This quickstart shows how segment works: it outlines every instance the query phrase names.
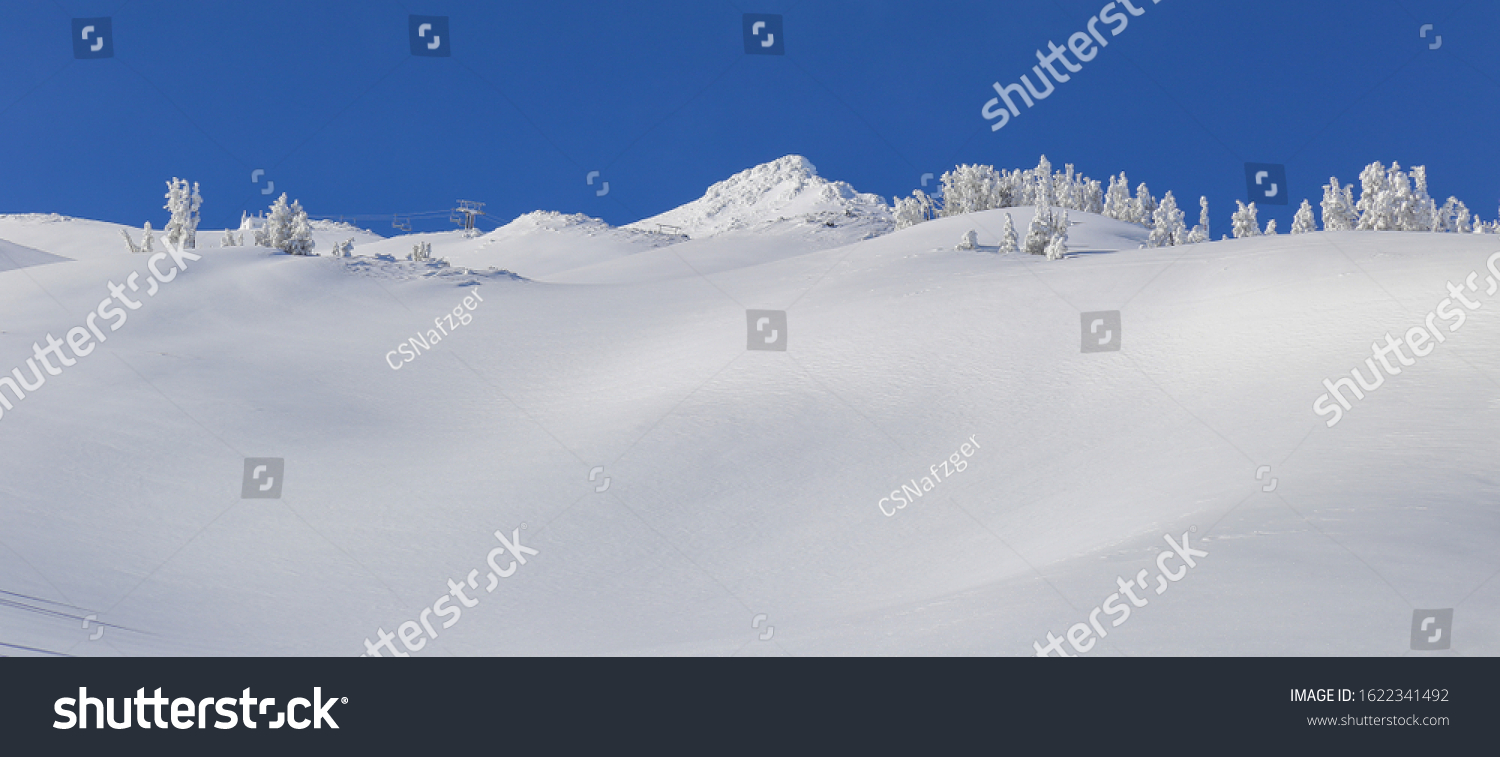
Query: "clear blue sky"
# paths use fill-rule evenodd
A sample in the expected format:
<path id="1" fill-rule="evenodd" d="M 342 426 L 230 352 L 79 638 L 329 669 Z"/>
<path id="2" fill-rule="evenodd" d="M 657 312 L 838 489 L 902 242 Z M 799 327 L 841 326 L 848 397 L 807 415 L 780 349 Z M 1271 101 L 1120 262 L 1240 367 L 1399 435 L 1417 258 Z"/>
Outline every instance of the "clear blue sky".
<path id="1" fill-rule="evenodd" d="M 451 207 L 456 199 L 479 200 L 502 222 L 535 208 L 588 213 L 619 225 L 695 199 L 712 182 L 784 154 L 805 154 L 823 175 L 890 198 L 963 161 L 1029 168 L 1041 152 L 1101 180 L 1122 170 L 1160 195 L 1170 188 L 1195 221 L 1198 195 L 1210 198 L 1215 238 L 1227 232 L 1234 199 L 1246 199 L 1244 162 L 1285 163 L 1292 204 L 1262 211 L 1285 231 L 1301 197 L 1317 202 L 1330 174 L 1349 182 L 1371 160 L 1428 165 L 1434 196 L 1457 196 L 1492 221 L 1499 206 L 1500 4 L 1483 0 L 1370 0 L 1362 2 L 1135 0 L 1146 11 L 1050 97 L 993 133 L 980 114 L 994 81 L 1015 82 L 1050 40 L 1064 46 L 1105 0 L 902 2 L 894 0 L 694 0 L 690 2 L 514 2 L 254 0 L 10 0 L 0 7 L 0 212 L 53 212 L 132 224 L 164 222 L 164 180 L 177 175 L 202 183 L 205 227 L 219 227 L 269 203 L 250 179 L 255 168 L 317 215 L 406 213 Z M 785 56 L 746 55 L 741 28 L 743 13 L 784 14 Z M 114 58 L 74 60 L 70 18 L 112 17 Z M 411 56 L 408 15 L 449 16 L 452 57 Z M 584 177 L 596 169 L 612 190 L 600 198 Z"/>

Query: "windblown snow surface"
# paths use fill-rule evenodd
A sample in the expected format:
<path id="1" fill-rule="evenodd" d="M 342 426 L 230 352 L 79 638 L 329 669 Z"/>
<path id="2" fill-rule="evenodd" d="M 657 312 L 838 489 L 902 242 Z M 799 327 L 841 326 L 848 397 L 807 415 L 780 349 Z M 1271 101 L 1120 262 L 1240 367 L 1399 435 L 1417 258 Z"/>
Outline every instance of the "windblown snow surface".
<path id="1" fill-rule="evenodd" d="M 658 654 L 1025 654 L 1097 615 L 1091 655 L 1411 655 L 1414 610 L 1453 607 L 1449 655 L 1500 654 L 1500 520 L 1496 516 L 1500 415 L 1500 295 L 1484 294 L 1495 236 L 1337 231 L 1141 250 L 1145 229 L 1076 211 L 1066 260 L 993 252 L 1007 212 L 1023 230 L 1032 208 L 992 210 L 885 233 L 874 206 L 787 158 L 728 180 L 760 185 L 717 204 L 710 198 L 621 230 L 581 217 L 534 213 L 486 236 L 414 235 L 357 242 L 355 258 L 293 257 L 254 247 L 216 249 L 217 232 L 199 231 L 199 259 L 147 297 L 118 331 L 0 415 L 0 600 L 3 653 L 357 655 L 404 624 L 424 655 Z M 49 334 L 62 339 L 134 272 L 145 282 L 149 256 L 124 253 L 117 225 L 54 217 L 3 217 L 0 232 L 0 371 L 23 365 Z M 1443 343 L 1355 401 L 1333 428 L 1312 410 L 1327 380 L 1350 375 L 1388 331 L 1399 340 L 1475 272 L 1480 306 Z M 280 499 L 242 499 L 245 458 L 284 458 Z M 1081 352 L 1081 313 L 1120 311 L 1120 351 Z M 750 309 L 786 311 L 785 351 L 747 350 Z M 389 355 L 437 321 L 448 334 L 410 363 Z M 1129 617 L 1093 612 L 1139 574 Z M 537 551 L 512 566 L 495 532 Z M 402 260 L 423 239 L 450 264 Z M 471 323 L 450 328 L 444 318 L 472 294 Z M 1163 537 L 1205 553 L 1188 568 Z M 924 491 L 899 510 L 890 496 L 905 483 Z M 982 249 L 952 249 L 971 228 Z M 655 223 L 678 225 L 687 239 L 656 233 Z"/>

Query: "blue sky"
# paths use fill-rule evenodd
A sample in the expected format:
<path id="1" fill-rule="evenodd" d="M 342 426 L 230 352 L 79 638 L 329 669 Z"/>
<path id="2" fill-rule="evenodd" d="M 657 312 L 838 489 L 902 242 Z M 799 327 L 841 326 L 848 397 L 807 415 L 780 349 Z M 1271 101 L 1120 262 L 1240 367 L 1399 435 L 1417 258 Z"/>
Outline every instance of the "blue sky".
<path id="1" fill-rule="evenodd" d="M 923 3 L 888 0 L 708 0 L 631 3 L 576 2 L 303 1 L 13 0 L 0 8 L 0 173 L 0 212 L 53 212 L 132 224 L 164 222 L 165 179 L 180 175 L 202 184 L 204 228 L 221 227 L 270 202 L 260 191 L 269 179 L 317 215 L 373 215 L 446 209 L 459 199 L 479 200 L 501 222 L 535 209 L 588 213 L 620 225 L 696 199 L 715 180 L 786 154 L 805 154 L 823 175 L 887 197 L 910 194 L 924 173 L 940 174 L 959 162 L 1030 168 L 1040 153 L 1101 180 L 1121 170 L 1159 195 L 1170 188 L 1194 222 L 1199 194 L 1210 200 L 1215 238 L 1227 232 L 1234 200 L 1246 198 L 1244 163 L 1285 163 L 1292 204 L 1262 209 L 1284 232 L 1301 197 L 1317 202 L 1330 174 L 1350 182 L 1371 160 L 1427 165 L 1434 196 L 1455 195 L 1492 221 L 1500 204 L 1497 134 L 1500 128 L 1500 5 L 1476 0 L 1331 2 L 1136 0 L 1146 11 L 1050 97 L 992 133 L 980 113 L 994 82 L 1013 83 L 1036 62 L 1035 51 L 1083 29 L 1105 0 L 1056 0 Z M 741 33 L 744 13 L 783 14 L 786 55 L 746 55 Z M 412 14 L 449 17 L 452 57 L 412 57 L 407 19 Z M 111 17 L 114 57 L 74 59 L 71 18 Z M 592 170 L 611 186 L 603 198 L 585 180 Z M 388 234 L 388 221 L 361 224 Z"/>

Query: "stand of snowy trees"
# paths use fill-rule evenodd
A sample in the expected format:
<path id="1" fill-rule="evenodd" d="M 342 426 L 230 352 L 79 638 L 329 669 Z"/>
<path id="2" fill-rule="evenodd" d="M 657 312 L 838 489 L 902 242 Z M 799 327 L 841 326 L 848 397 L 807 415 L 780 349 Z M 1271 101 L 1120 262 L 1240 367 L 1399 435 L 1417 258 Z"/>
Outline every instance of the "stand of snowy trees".
<path id="1" fill-rule="evenodd" d="M 1429 194 L 1425 166 L 1415 166 L 1408 174 L 1395 162 L 1388 168 L 1377 160 L 1365 168 L 1360 176 L 1361 194 L 1359 202 L 1351 202 L 1351 186 L 1340 187 L 1336 178 L 1330 178 L 1330 184 L 1324 186 L 1324 198 L 1321 204 L 1324 230 L 1424 231 L 1454 233 L 1496 233 L 1496 224 L 1487 224 L 1475 217 L 1462 201 L 1450 196 L 1441 207 Z"/>
<path id="2" fill-rule="evenodd" d="M 165 241 L 181 249 L 196 249 L 196 230 L 200 220 L 201 197 L 198 184 L 194 183 L 190 189 L 187 181 L 174 177 L 167 183 L 168 191 L 165 197 L 168 203 L 163 207 L 171 213 L 165 230 Z M 126 229 L 120 229 L 130 253 L 153 253 L 155 239 L 151 223 L 147 221 L 143 226 L 142 241 L 138 246 Z"/>
<path id="3" fill-rule="evenodd" d="M 999 208 L 1032 205 L 1038 208 L 1023 241 L 1019 241 L 1009 214 L 998 252 L 1020 251 L 1059 257 L 1066 252 L 1067 210 L 1080 210 L 1149 228 L 1148 248 L 1208 242 L 1211 238 L 1207 198 L 1200 197 L 1199 223 L 1188 230 L 1183 213 L 1170 191 L 1158 201 L 1143 182 L 1132 193 L 1125 173 L 1110 177 L 1107 188 L 1075 171 L 1071 163 L 1056 173 L 1044 155 L 1034 170 L 998 171 L 991 166 L 961 165 L 943 175 L 941 194 L 932 197 L 917 189 L 910 198 L 895 198 L 894 209 L 897 230 L 935 218 Z M 1456 233 L 1500 233 L 1500 221 L 1485 223 L 1455 197 L 1449 197 L 1440 207 L 1429 193 L 1426 169 L 1421 165 L 1404 172 L 1396 162 L 1387 167 L 1377 160 L 1360 173 L 1360 198 L 1355 201 L 1352 184 L 1341 185 L 1336 176 L 1324 187 L 1321 205 L 1322 230 L 1418 231 Z M 1232 236 L 1242 238 L 1278 233 L 1274 218 L 1261 230 L 1255 204 L 1239 201 L 1231 219 Z M 1304 199 L 1294 217 L 1290 233 L 1299 234 L 1319 231 L 1312 204 Z"/>
<path id="4" fill-rule="evenodd" d="M 990 209 L 1032 205 L 1053 206 L 1095 213 L 1104 212 L 1104 200 L 1100 183 L 1076 173 L 1073 165 L 1067 164 L 1064 170 L 1055 172 L 1046 157 L 1042 156 L 1036 168 L 1027 170 L 996 170 L 993 166 L 961 165 L 941 176 L 941 201 L 917 189 L 911 197 L 895 199 L 896 228 L 905 228 L 936 217 L 948 217 Z"/>
<path id="5" fill-rule="evenodd" d="M 1008 171 L 980 165 L 961 165 L 941 176 L 941 192 L 935 197 L 916 189 L 910 198 L 896 198 L 893 207 L 898 230 L 938 217 L 947 217 L 998 208 L 1034 205 L 1037 209 L 1023 241 L 1016 238 L 1013 220 L 1009 216 L 999 249 L 1001 253 L 1021 250 L 1055 259 L 1066 254 L 1068 210 L 1076 210 L 1138 224 L 1151 230 L 1149 247 L 1177 245 L 1208 241 L 1207 200 L 1201 199 L 1201 223 L 1189 231 L 1184 222 L 1182 213 L 1170 192 L 1159 201 L 1142 182 L 1133 197 L 1125 173 L 1110 177 L 1107 192 L 1100 182 L 1077 173 L 1072 163 L 1057 172 L 1043 155 L 1035 169 Z"/>
<path id="6" fill-rule="evenodd" d="M 1049 161 L 1042 155 L 1037 167 L 1029 170 L 998 171 L 991 166 L 961 165 L 941 176 L 941 202 L 920 190 L 915 190 L 912 197 L 895 199 L 895 217 L 898 230 L 938 217 L 948 217 L 997 208 L 1035 205 L 1036 212 L 1028 228 L 1022 250 L 1059 259 L 1066 253 L 1068 209 L 1097 213 L 1104 212 L 1104 199 L 1100 183 L 1078 174 L 1070 163 L 1061 171 L 1054 172 Z M 1018 244 L 1013 221 L 1008 215 L 999 253 L 1017 251 Z M 966 238 L 960 244 L 960 249 L 973 249 L 971 241 Z M 1054 206 L 1060 207 L 1061 212 L 1053 211 Z"/>

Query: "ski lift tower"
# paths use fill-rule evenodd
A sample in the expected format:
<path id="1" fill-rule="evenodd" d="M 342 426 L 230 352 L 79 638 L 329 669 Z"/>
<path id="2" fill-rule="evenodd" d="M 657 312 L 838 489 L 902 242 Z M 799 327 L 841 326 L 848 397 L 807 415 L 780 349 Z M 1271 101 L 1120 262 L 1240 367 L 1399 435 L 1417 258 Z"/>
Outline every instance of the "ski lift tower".
<path id="1" fill-rule="evenodd" d="M 475 236 L 475 223 L 477 216 L 484 215 L 482 208 L 486 203 L 464 200 L 458 200 L 459 207 L 454 209 L 450 215 L 450 220 L 463 228 L 466 236 Z"/>

